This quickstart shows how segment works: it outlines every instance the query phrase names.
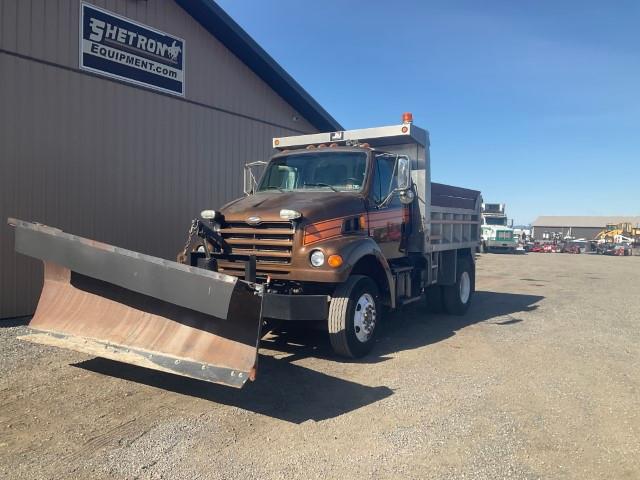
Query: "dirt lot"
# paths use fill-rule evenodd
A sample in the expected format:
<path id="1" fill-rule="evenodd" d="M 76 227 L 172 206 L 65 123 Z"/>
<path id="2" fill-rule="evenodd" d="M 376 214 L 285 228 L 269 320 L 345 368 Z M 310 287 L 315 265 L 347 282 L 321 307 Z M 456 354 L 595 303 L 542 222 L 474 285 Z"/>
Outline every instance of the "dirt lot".
<path id="1" fill-rule="evenodd" d="M 25 333 L 24 321 L 0 323 L 0 478 L 272 479 L 357 478 L 476 479 L 513 478 L 640 479 L 640 258 L 579 255 L 530 254 L 525 256 L 485 255 L 479 259 L 476 304 L 465 317 L 432 316 L 416 308 L 392 316 L 372 355 L 359 362 L 343 362 L 331 357 L 326 337 L 318 333 L 266 340 L 257 381 L 241 391 L 198 382 L 86 356 L 20 342 L 15 336 Z"/>

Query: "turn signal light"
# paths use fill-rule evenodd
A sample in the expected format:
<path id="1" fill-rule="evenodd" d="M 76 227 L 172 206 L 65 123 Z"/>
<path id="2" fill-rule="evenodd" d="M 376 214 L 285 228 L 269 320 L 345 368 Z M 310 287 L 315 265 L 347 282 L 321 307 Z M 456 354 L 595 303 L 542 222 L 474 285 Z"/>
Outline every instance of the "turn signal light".
<path id="1" fill-rule="evenodd" d="M 343 260 L 341 256 L 336 254 L 329 256 L 327 262 L 330 267 L 335 268 L 339 267 L 343 264 Z"/>

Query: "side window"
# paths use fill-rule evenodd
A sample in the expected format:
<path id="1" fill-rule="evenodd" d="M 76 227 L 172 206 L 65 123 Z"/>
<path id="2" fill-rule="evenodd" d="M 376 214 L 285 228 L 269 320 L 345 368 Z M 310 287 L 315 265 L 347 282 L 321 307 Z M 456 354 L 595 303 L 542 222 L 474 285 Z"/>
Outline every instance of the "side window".
<path id="1" fill-rule="evenodd" d="M 379 155 L 376 158 L 376 177 L 374 185 L 373 197 L 376 203 L 380 203 L 388 196 L 389 192 L 397 187 L 397 172 L 394 172 L 395 163 L 396 159 L 395 156 Z M 397 203 L 395 198 L 388 204 L 391 205 Z"/>

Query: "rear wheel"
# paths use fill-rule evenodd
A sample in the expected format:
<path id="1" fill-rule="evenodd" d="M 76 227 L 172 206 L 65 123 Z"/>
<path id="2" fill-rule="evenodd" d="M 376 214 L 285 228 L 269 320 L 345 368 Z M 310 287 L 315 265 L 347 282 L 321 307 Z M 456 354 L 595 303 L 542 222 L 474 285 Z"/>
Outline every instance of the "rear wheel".
<path id="1" fill-rule="evenodd" d="M 333 349 L 338 355 L 354 358 L 362 357 L 368 353 L 373 346 L 375 338 L 381 319 L 381 309 L 379 293 L 377 286 L 369 277 L 361 275 L 353 275 L 345 282 L 337 287 L 331 300 L 329 309 L 328 326 L 330 341 Z"/>
<path id="2" fill-rule="evenodd" d="M 455 315 L 464 315 L 468 309 L 475 290 L 475 277 L 473 267 L 471 262 L 467 257 L 458 258 L 458 262 L 456 276 L 456 284 L 443 287 L 443 298 L 444 308 L 447 313 Z"/>

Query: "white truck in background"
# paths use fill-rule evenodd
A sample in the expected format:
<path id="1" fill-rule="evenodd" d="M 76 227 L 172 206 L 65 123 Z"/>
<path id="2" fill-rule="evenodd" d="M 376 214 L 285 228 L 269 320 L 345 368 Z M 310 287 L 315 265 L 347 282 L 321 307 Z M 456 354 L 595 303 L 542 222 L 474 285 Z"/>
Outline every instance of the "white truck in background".
<path id="1" fill-rule="evenodd" d="M 510 253 L 515 253 L 518 246 L 518 239 L 514 233 L 514 229 L 508 226 L 508 219 L 506 213 L 506 204 L 502 203 L 482 203 L 482 209 L 481 242 L 480 251 L 485 252 L 500 251 Z"/>

